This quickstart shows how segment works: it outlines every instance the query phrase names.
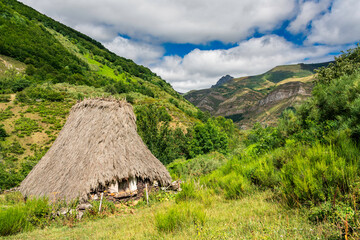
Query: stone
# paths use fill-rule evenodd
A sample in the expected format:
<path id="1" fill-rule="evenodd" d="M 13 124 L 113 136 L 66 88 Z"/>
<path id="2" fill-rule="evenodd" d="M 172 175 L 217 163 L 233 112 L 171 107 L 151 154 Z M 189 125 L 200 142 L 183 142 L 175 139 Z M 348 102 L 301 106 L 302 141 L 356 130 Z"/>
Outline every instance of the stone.
<path id="1" fill-rule="evenodd" d="M 76 216 L 78 220 L 81 220 L 82 216 L 83 218 L 84 212 L 82 211 L 78 211 L 77 216 Z"/>
<path id="2" fill-rule="evenodd" d="M 85 210 L 90 208 L 93 206 L 89 203 L 85 203 L 78 205 L 77 209 L 80 210 Z"/>

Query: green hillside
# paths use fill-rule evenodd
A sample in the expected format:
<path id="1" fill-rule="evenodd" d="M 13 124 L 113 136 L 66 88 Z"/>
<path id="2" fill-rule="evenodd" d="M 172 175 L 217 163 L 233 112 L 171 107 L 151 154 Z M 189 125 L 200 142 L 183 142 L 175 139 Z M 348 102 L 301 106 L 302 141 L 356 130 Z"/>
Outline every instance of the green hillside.
<path id="1" fill-rule="evenodd" d="M 85 98 L 96 97 L 110 97 L 125 99 L 133 105 L 137 118 L 138 132 L 153 153 L 164 163 L 168 163 L 179 157 L 189 157 L 202 152 L 203 147 L 195 147 L 195 142 L 191 140 L 196 137 L 195 128 L 200 128 L 201 121 L 205 121 L 209 118 L 174 90 L 171 85 L 145 67 L 136 64 L 131 60 L 116 55 L 105 48 L 98 42 L 54 20 L 15 0 L 5 0 L 0 2 L 0 153 L 0 189 L 17 186 L 50 147 L 64 124 L 71 108 L 76 102 Z M 206 152 L 218 147 L 214 146 L 207 149 Z M 227 143 L 220 148 L 227 148 Z"/>
<path id="2" fill-rule="evenodd" d="M 293 107 L 301 102 L 309 96 L 314 78 L 315 69 L 326 66 L 330 63 L 320 63 L 318 64 L 302 64 L 278 66 L 261 75 L 235 78 L 219 86 L 196 91 L 191 91 L 183 96 L 202 110 L 210 112 L 213 116 L 224 116 L 233 120 L 239 127 L 248 128 L 252 126 L 255 122 L 261 122 L 265 124 L 274 124 L 285 108 Z M 276 94 L 285 96 L 269 102 L 265 104 L 258 104 L 268 98 L 269 94 L 276 95 Z"/>

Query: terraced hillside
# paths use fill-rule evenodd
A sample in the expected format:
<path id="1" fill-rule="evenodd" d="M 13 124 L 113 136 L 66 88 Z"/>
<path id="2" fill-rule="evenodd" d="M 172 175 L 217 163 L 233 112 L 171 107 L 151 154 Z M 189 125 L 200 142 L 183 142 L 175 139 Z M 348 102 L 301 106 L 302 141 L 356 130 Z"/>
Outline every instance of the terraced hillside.
<path id="1" fill-rule="evenodd" d="M 239 126 L 243 128 L 250 128 L 255 122 L 259 122 L 272 125 L 280 115 L 284 109 L 294 106 L 310 96 L 314 77 L 315 69 L 328 65 L 328 63 L 321 63 L 319 64 L 302 64 L 278 66 L 263 74 L 255 76 L 236 78 L 227 81 L 223 84 L 213 86 L 212 88 L 189 92 L 183 96 L 202 110 L 207 111 L 216 116 L 224 116 L 233 120 Z"/>

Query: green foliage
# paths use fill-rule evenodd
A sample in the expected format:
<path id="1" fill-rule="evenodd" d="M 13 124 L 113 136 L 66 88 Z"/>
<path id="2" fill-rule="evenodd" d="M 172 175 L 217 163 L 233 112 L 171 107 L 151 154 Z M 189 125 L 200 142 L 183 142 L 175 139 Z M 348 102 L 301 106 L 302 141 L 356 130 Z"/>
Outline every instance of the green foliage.
<path id="1" fill-rule="evenodd" d="M 29 227 L 29 223 L 27 221 L 27 214 L 26 210 L 23 206 L 19 205 L 16 205 L 16 206 L 8 208 L 5 210 L 0 211 L 0 234 L 1 236 L 5 236 L 18 233 L 19 232 L 28 228 Z"/>
<path id="2" fill-rule="evenodd" d="M 218 151 L 225 154 L 228 150 L 228 137 L 226 133 L 217 125 L 215 120 L 210 119 L 205 123 L 197 123 L 192 129 L 188 130 L 191 137 L 189 148 L 189 153 L 190 157 L 194 157 L 197 155 L 204 154 L 208 153 L 212 151 Z"/>
<path id="3" fill-rule="evenodd" d="M 326 200 L 331 200 L 337 194 L 343 194 L 348 192 L 351 184 L 357 179 L 358 164 L 352 159 L 345 159 L 339 155 L 332 146 L 325 146 L 318 144 L 296 154 L 292 160 L 287 162 L 281 169 L 281 191 L 284 197 L 290 205 L 299 205 L 308 201 L 317 204 Z"/>
<path id="4" fill-rule="evenodd" d="M 0 95 L 0 102 L 10 102 L 10 95 Z"/>
<path id="5" fill-rule="evenodd" d="M 0 125 L 0 141 L 6 140 L 4 139 L 9 136 L 6 131 L 3 127 L 3 125 Z"/>
<path id="6" fill-rule="evenodd" d="M 34 120 L 29 118 L 23 117 L 22 117 L 15 121 L 14 133 L 15 131 L 17 134 L 17 136 L 21 137 L 25 135 L 28 136 L 29 136 L 34 132 L 38 132 L 42 130 L 41 126 L 38 125 L 37 121 Z"/>
<path id="7" fill-rule="evenodd" d="M 36 86 L 25 89 L 24 91 L 23 91 L 17 94 L 17 99 L 21 102 L 31 102 L 37 100 L 46 100 L 54 102 L 60 102 L 64 100 L 64 95 L 61 93 L 55 90 L 50 87 L 45 87 Z"/>
<path id="8" fill-rule="evenodd" d="M 183 152 L 186 139 L 181 129 L 174 130 L 170 129 L 169 124 L 171 117 L 167 112 L 164 107 L 159 107 L 155 105 L 150 105 L 146 106 L 138 107 L 135 109 L 137 117 L 137 129 L 139 134 L 152 153 L 161 161 L 165 164 L 169 163 L 184 154 Z"/>
<path id="9" fill-rule="evenodd" d="M 200 183 L 193 181 L 195 180 L 190 180 L 181 184 L 181 191 L 175 195 L 175 201 L 176 203 L 189 202 L 195 202 L 201 203 L 205 206 L 210 206 L 213 202 L 214 195 L 214 191 L 212 191 L 212 189 L 203 188 L 205 187 L 198 184 Z"/>
<path id="10" fill-rule="evenodd" d="M 179 192 L 176 196 L 176 202 L 183 201 L 188 201 L 194 199 L 196 199 L 197 195 L 195 187 L 195 183 L 192 181 L 191 181 L 187 183 L 182 183 L 181 186 L 182 191 Z"/>
<path id="11" fill-rule="evenodd" d="M 188 160 L 182 159 L 178 159 L 167 165 L 167 168 L 173 178 L 179 178 L 183 179 L 197 178 L 201 176 L 205 175 L 215 170 L 221 166 L 225 163 L 227 159 L 225 158 L 223 154 L 216 152 L 204 155 L 200 155 L 194 158 Z"/>
<path id="12" fill-rule="evenodd" d="M 323 67 L 317 70 L 317 75 L 318 83 L 327 85 L 328 84 L 332 81 L 337 79 L 345 75 L 351 75 L 358 71 L 360 67 L 360 45 L 357 45 L 358 46 L 345 52 L 340 56 L 335 58 L 335 62 L 331 63 L 326 67 Z"/>
<path id="13" fill-rule="evenodd" d="M 0 93 L 14 93 L 22 90 L 30 86 L 31 85 L 31 81 L 27 79 L 22 75 L 18 73 L 14 70 L 10 71 L 10 70 L 5 73 L 5 77 L 1 78 L 0 79 Z"/>
<path id="14" fill-rule="evenodd" d="M 283 145 L 284 141 L 278 129 L 279 128 L 267 127 L 263 128 L 260 123 L 256 123 L 248 135 L 246 141 L 247 145 L 252 145 L 252 147 L 254 154 L 260 154 L 262 153 L 281 146 Z"/>
<path id="15" fill-rule="evenodd" d="M 109 213 L 113 214 L 115 211 L 115 206 L 113 202 L 109 201 L 105 198 L 104 198 L 102 202 L 101 211 L 101 215 L 99 215 L 99 211 L 100 201 L 92 201 L 90 202 L 92 206 L 90 210 L 86 213 L 90 216 L 97 217 L 104 217 L 105 215 Z"/>
<path id="16" fill-rule="evenodd" d="M 47 199 L 43 198 L 37 199 L 29 199 L 25 204 L 19 203 L 9 207 L 2 211 L 0 211 L 0 235 L 5 236 L 28 230 L 33 227 L 37 226 L 42 228 L 48 224 L 51 211 L 51 207 L 49 204 Z"/>
<path id="17" fill-rule="evenodd" d="M 224 165 L 218 169 L 209 174 L 204 176 L 200 179 L 202 183 L 214 189 L 219 193 L 223 193 L 226 198 L 230 199 L 234 199 L 239 198 L 251 190 L 251 186 L 250 182 L 246 177 L 244 170 L 245 165 L 237 158 L 233 158 Z"/>
<path id="18" fill-rule="evenodd" d="M 184 203 L 185 204 L 178 204 L 165 210 L 166 211 L 158 212 L 155 216 L 155 222 L 158 232 L 172 232 L 187 228 L 191 225 L 200 226 L 205 224 L 206 219 L 206 215 L 204 209 L 197 205 L 192 205 Z"/>
<path id="19" fill-rule="evenodd" d="M 0 113 L 0 121 L 3 121 L 12 117 L 13 117 L 14 114 L 13 113 L 11 110 L 11 108 L 7 107 L 9 108 L 4 109 L 6 110 L 1 110 Z"/>
<path id="20" fill-rule="evenodd" d="M 24 202 L 24 198 L 22 194 L 19 192 L 12 192 L 5 194 L 5 199 L 6 203 L 14 205 L 13 204 L 23 203 Z"/>
<path id="21" fill-rule="evenodd" d="M 149 198 L 149 202 L 150 206 L 151 204 L 163 202 L 173 200 L 175 197 L 174 193 L 169 192 L 160 190 L 158 191 L 151 191 L 148 196 Z M 135 206 L 143 206 L 146 204 L 147 204 L 146 194 L 143 195 L 142 204 L 139 205 L 139 203 Z"/>

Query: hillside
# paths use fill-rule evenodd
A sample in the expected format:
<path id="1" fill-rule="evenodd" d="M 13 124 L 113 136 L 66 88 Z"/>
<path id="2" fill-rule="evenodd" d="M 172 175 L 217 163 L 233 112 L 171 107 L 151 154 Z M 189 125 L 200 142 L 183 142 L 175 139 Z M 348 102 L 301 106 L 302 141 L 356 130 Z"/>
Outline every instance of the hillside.
<path id="1" fill-rule="evenodd" d="M 314 70 L 320 67 L 326 66 L 330 63 L 321 63 L 319 64 L 302 64 L 278 66 L 263 74 L 254 76 L 229 79 L 219 82 L 210 88 L 196 91 L 192 91 L 184 95 L 184 97 L 202 110 L 207 111 L 216 116 L 224 116 L 233 120 L 239 126 L 243 128 L 249 128 L 256 122 L 260 122 L 272 125 L 285 109 L 292 107 L 306 99 L 310 95 L 314 78 Z"/>
<path id="2" fill-rule="evenodd" d="M 15 186 L 22 180 L 49 148 L 64 124 L 71 108 L 78 100 L 91 97 L 111 97 L 124 99 L 133 104 L 135 111 L 139 118 L 144 114 L 155 114 L 144 111 L 151 109 L 160 113 L 157 121 L 170 128 L 161 129 L 169 135 L 173 134 L 172 129 L 179 128 L 183 130 L 197 122 L 202 113 L 173 89 L 171 85 L 145 67 L 136 64 L 131 60 L 116 55 L 105 48 L 97 41 L 54 20 L 15 0 L 2 0 L 0 4 L 0 144 L 0 188 L 7 188 Z M 146 139 L 149 134 L 154 134 L 154 129 L 150 128 L 142 121 L 137 129 L 147 144 L 160 136 Z M 168 154 L 166 150 L 169 146 L 163 144 L 161 152 Z M 153 150 L 159 146 L 152 146 Z"/>

